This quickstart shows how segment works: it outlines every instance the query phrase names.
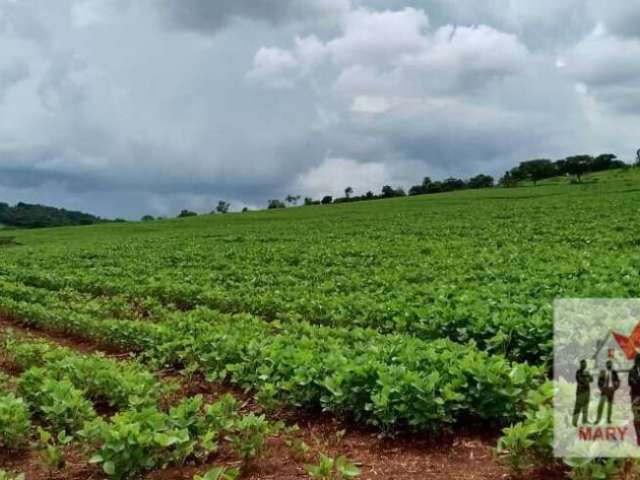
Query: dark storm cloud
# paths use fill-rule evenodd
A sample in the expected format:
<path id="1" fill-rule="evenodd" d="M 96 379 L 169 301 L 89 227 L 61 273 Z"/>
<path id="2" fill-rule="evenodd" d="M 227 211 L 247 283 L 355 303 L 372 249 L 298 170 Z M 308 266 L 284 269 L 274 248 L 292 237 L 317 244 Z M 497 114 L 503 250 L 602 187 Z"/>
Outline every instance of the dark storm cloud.
<path id="1" fill-rule="evenodd" d="M 50 171 L 44 172 L 40 170 L 26 167 L 10 167 L 0 169 L 0 184 L 6 187 L 21 189 L 22 188 L 37 188 L 42 186 L 49 182 L 53 182 L 62 186 L 70 192 L 79 193 L 84 193 L 104 189 L 104 184 L 98 179 L 68 172 L 62 172 Z"/>
<path id="2" fill-rule="evenodd" d="M 309 195 L 338 194 L 350 183 L 359 191 L 378 190 L 383 183 L 409 186 L 424 176 L 470 175 L 482 171 L 496 175 L 520 160 L 541 156 L 555 158 L 577 152 L 612 150 L 624 158 L 637 148 L 640 105 L 638 98 L 640 42 L 637 30 L 640 6 L 637 2 L 606 2 L 598 0 L 402 0 L 59 0 L 0 1 L 0 201 L 36 201 L 93 211 L 104 216 L 173 215 L 183 207 L 208 212 L 219 199 L 229 200 L 235 206 L 264 206 L 267 199 L 293 194 Z"/>
<path id="3" fill-rule="evenodd" d="M 34 147 L 30 148 L 22 147 L 12 149 L 6 148 L 0 150 L 0 183 L 6 187 L 19 188 L 33 188 L 43 185 L 48 182 L 55 182 L 74 192 L 87 192 L 105 187 L 104 178 L 86 169 L 79 168 L 78 164 L 74 162 L 81 156 L 76 153 L 61 150 L 54 146 L 49 147 Z"/>
<path id="4" fill-rule="evenodd" d="M 619 2 L 604 2 L 594 2 L 593 10 L 595 15 L 606 25 L 607 30 L 617 35 L 629 38 L 640 38 L 640 6 L 637 1 Z"/>
<path id="5" fill-rule="evenodd" d="M 48 30 L 38 16 L 26 5 L 22 2 L 15 2 L 4 0 L 0 5 L 0 34 L 8 34 L 46 44 L 50 39 Z"/>
<path id="6" fill-rule="evenodd" d="M 24 62 L 16 60 L 4 66 L 0 67 L 0 100 L 1 100 L 9 88 L 26 79 L 29 75 L 29 70 L 28 65 Z"/>
<path id="7" fill-rule="evenodd" d="M 202 0 L 161 0 L 160 5 L 169 21 L 176 27 L 205 33 L 219 30 L 235 19 L 242 18 L 269 22 L 275 25 L 293 21 L 301 21 L 316 20 L 337 15 L 346 10 L 349 4 L 347 0 Z"/>

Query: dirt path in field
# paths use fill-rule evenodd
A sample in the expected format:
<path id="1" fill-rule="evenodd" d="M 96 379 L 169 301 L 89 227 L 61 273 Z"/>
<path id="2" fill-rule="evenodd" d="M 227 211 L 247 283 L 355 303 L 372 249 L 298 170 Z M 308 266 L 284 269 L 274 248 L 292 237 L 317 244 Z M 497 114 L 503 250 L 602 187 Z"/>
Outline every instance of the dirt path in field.
<path id="1" fill-rule="evenodd" d="M 493 451 L 499 432 L 479 430 L 461 431 L 435 439 L 424 435 L 414 435 L 393 439 L 380 439 L 375 432 L 319 412 L 292 411 L 288 409 L 269 416 L 301 427 L 295 438 L 301 439 L 312 448 L 305 458 L 297 458 L 286 444 L 286 439 L 278 437 L 270 440 L 270 449 L 265 456 L 243 471 L 241 479 L 308 479 L 304 465 L 313 462 L 320 452 L 331 455 L 345 455 L 362 470 L 361 479 L 378 480 L 495 480 L 508 478 L 507 470 L 496 460 Z M 87 465 L 85 456 L 75 448 L 67 451 L 67 466 L 59 472 L 49 472 L 42 464 L 36 451 L 32 449 L 24 452 L 0 452 L 0 468 L 24 471 L 28 480 L 84 480 L 105 478 L 95 466 Z M 0 314 L 0 333 L 10 328 L 21 336 L 43 339 L 85 353 L 103 352 L 111 358 L 127 359 L 131 353 L 109 348 L 86 339 L 21 326 L 15 318 Z M 169 403 L 186 396 L 203 394 L 209 402 L 223 393 L 231 393 L 243 402 L 242 410 L 251 411 L 259 409 L 252 397 L 229 385 L 208 383 L 195 376 L 192 381 L 182 384 Z M 201 474 L 216 466 L 238 466 L 239 462 L 224 447 L 204 465 L 176 467 L 150 473 L 145 478 L 155 480 L 191 480 L 196 473 Z M 532 480 L 563 478 L 548 472 L 527 476 Z M 177 372 L 167 372 L 162 377 L 169 379 L 178 379 Z M 336 441 L 336 433 L 342 430 L 346 432 L 341 441 Z"/>

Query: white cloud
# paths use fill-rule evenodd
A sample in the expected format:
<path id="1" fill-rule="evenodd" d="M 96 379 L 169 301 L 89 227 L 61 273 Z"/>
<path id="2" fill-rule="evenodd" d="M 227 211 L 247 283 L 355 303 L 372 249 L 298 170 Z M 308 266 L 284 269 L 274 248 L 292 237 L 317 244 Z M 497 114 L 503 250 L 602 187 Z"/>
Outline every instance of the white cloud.
<path id="1" fill-rule="evenodd" d="M 324 195 L 331 195 L 335 197 L 344 196 L 344 189 L 350 185 L 354 190 L 354 194 L 361 195 L 370 190 L 378 193 L 382 185 L 387 184 L 396 185 L 397 180 L 389 169 L 384 163 L 372 162 L 359 162 L 353 159 L 345 158 L 326 158 L 321 164 L 302 173 L 293 183 L 291 190 L 297 192 L 304 192 L 304 195 L 318 198 Z"/>
<path id="2" fill-rule="evenodd" d="M 620 38 L 610 34 L 602 29 L 598 29 L 564 53 L 566 67 L 565 71 L 570 75 L 588 84 L 597 85 L 605 85 L 640 80 L 640 61 L 635 61 L 640 58 L 640 39 L 634 39 Z"/>
<path id="3" fill-rule="evenodd" d="M 298 76 L 298 63 L 293 52 L 275 47 L 263 47 L 257 52 L 255 56 L 253 69 L 247 75 L 248 79 L 261 80 L 267 84 L 274 87 L 289 87 L 293 86 L 294 81 L 290 76 Z"/>
<path id="4" fill-rule="evenodd" d="M 371 96 L 356 96 L 353 100 L 351 110 L 355 112 L 377 114 L 386 112 L 392 107 L 392 103 L 387 97 Z"/>
<path id="5" fill-rule="evenodd" d="M 100 22 L 107 12 L 108 4 L 108 0 L 85 0 L 71 6 L 71 16 L 73 25 L 77 28 L 86 28 Z"/>
<path id="6" fill-rule="evenodd" d="M 353 113 L 373 114 L 382 114 L 387 113 L 395 108 L 410 108 L 423 102 L 419 99 L 410 97 L 394 96 L 381 96 L 359 95 L 354 97 L 350 108 Z"/>
<path id="7" fill-rule="evenodd" d="M 401 69 L 395 68 L 383 71 L 374 66 L 353 65 L 342 70 L 337 77 L 333 85 L 334 90 L 343 95 L 357 96 L 364 95 L 378 96 L 401 91 L 405 94 L 409 93 L 408 85 Z"/>
<path id="8" fill-rule="evenodd" d="M 253 68 L 248 75 L 272 86 L 293 86 L 297 80 L 309 74 L 312 69 L 321 66 L 324 60 L 330 60 L 338 72 L 335 84 L 336 91 L 358 96 L 384 93 L 395 95 L 417 94 L 435 90 L 445 91 L 466 87 L 469 82 L 482 83 L 495 77 L 516 72 L 528 58 L 530 52 L 520 43 L 515 35 L 504 33 L 487 26 L 467 27 L 444 26 L 428 32 L 428 17 L 424 11 L 408 8 L 398 11 L 376 12 L 359 8 L 344 16 L 341 34 L 323 44 L 316 37 L 296 38 L 290 50 L 274 47 L 263 47 L 255 55 Z"/>
<path id="9" fill-rule="evenodd" d="M 404 66 L 421 68 L 426 73 L 438 74 L 456 71 L 463 75 L 467 73 L 479 73 L 485 75 L 498 75 L 512 73 L 519 69 L 528 56 L 527 48 L 521 43 L 515 35 L 504 33 L 490 27 L 482 25 L 475 27 L 456 27 L 448 25 L 438 29 L 432 36 L 429 47 L 415 55 L 406 55 L 401 57 L 400 64 Z"/>
<path id="10" fill-rule="evenodd" d="M 263 47 L 256 53 L 252 70 L 247 74 L 247 78 L 260 81 L 277 88 L 293 86 L 296 80 L 301 78 L 310 73 L 313 68 L 321 63 L 326 53 L 326 48 L 314 35 L 304 38 L 296 37 L 293 48 L 289 50 L 273 47 Z"/>
<path id="11" fill-rule="evenodd" d="M 344 16 L 341 27 L 342 31 L 340 36 L 328 42 L 327 47 L 331 54 L 333 61 L 339 65 L 368 64 L 393 63 L 399 56 L 419 53 L 428 47 L 428 38 L 423 34 L 429 23 L 427 15 L 424 11 L 411 8 L 407 8 L 397 11 L 375 11 L 359 8 Z"/>

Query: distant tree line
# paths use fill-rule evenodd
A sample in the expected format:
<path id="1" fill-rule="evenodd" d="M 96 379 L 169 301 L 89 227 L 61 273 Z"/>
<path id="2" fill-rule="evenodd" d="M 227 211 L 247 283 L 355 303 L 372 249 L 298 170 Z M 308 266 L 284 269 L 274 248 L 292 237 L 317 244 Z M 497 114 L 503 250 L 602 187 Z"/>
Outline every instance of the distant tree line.
<path id="1" fill-rule="evenodd" d="M 597 156 L 585 155 L 576 155 L 557 160 L 546 159 L 542 158 L 524 161 L 517 166 L 507 171 L 499 180 L 497 186 L 506 187 L 514 186 L 523 181 L 531 181 L 535 184 L 541 180 L 558 176 L 566 176 L 571 178 L 573 182 L 580 183 L 584 174 L 588 173 L 628 167 L 626 163 L 618 159 L 615 154 L 605 153 Z M 126 222 L 122 219 L 108 220 L 90 214 L 36 204 L 18 203 L 13 206 L 0 202 L 0 226 L 20 228 L 34 228 L 83 225 L 111 222 Z M 492 175 L 479 174 L 467 179 L 451 177 L 443 180 L 433 180 L 429 177 L 425 177 L 420 184 L 411 186 L 408 191 L 409 196 L 439 193 L 467 189 L 490 188 L 496 186 Z M 306 196 L 303 201 L 304 205 L 324 205 L 402 197 L 408 195 L 403 188 L 384 185 L 378 195 L 369 190 L 363 195 L 354 195 L 354 189 L 349 186 L 344 189 L 344 197 L 334 198 L 328 194 L 318 201 Z M 278 209 L 285 208 L 286 204 L 297 205 L 301 195 L 288 195 L 284 201 L 273 199 L 268 201 L 267 209 Z M 225 214 L 229 212 L 231 204 L 221 199 L 211 213 Z M 197 216 L 196 212 L 184 209 L 179 213 L 178 218 Z M 144 215 L 141 220 L 146 221 L 160 220 L 150 215 Z M 640 149 L 637 154 L 638 159 L 636 166 L 640 164 Z M 245 206 L 241 212 L 249 211 Z"/>
<path id="2" fill-rule="evenodd" d="M 535 159 L 521 162 L 519 165 L 506 172 L 499 182 L 500 186 L 513 186 L 522 181 L 526 180 L 533 181 L 534 185 L 541 180 L 557 176 L 572 176 L 578 184 L 580 183 L 584 174 L 588 173 L 621 168 L 628 167 L 626 163 L 617 159 L 616 155 L 609 153 L 605 153 L 595 157 L 588 155 L 576 155 L 553 161 L 549 159 Z"/>
<path id="3" fill-rule="evenodd" d="M 103 223 L 109 221 L 93 215 L 77 211 L 73 211 L 35 204 L 29 204 L 20 202 L 13 206 L 0 202 L 0 224 L 8 227 L 23 228 L 37 228 L 82 225 L 89 225 L 99 223 Z"/>
<path id="4" fill-rule="evenodd" d="M 441 181 L 434 181 L 429 177 L 424 178 L 421 184 L 410 187 L 408 193 L 401 187 L 393 187 L 389 185 L 384 185 L 379 194 L 369 191 L 362 195 L 353 195 L 354 190 L 350 186 L 345 188 L 345 197 L 334 198 L 328 195 L 319 200 L 315 200 L 310 197 L 304 197 L 304 205 L 322 205 L 346 203 L 400 197 L 435 193 L 448 192 L 456 190 L 466 189 L 485 188 L 494 186 L 494 178 L 488 175 L 483 174 L 479 174 L 467 180 L 451 177 Z M 281 201 L 279 207 L 271 207 L 278 200 L 270 200 L 268 208 L 284 208 L 284 205 Z"/>
<path id="5" fill-rule="evenodd" d="M 498 186 L 504 187 L 513 186 L 522 181 L 533 181 L 535 185 L 540 180 L 557 176 L 570 176 L 575 182 L 580 183 L 583 175 L 587 173 L 629 167 L 626 163 L 617 159 L 616 155 L 607 153 L 595 157 L 588 155 L 577 155 L 554 161 L 547 159 L 536 159 L 521 162 L 518 166 L 511 169 L 496 183 L 492 176 L 485 174 L 478 174 L 468 179 L 450 177 L 443 180 L 433 180 L 429 177 L 425 177 L 421 184 L 410 187 L 408 191 L 409 196 L 448 192 L 459 190 L 487 188 Z M 375 194 L 371 191 L 359 196 L 354 196 L 352 187 L 345 187 L 345 196 L 335 199 L 331 196 L 325 196 L 320 200 L 315 200 L 310 197 L 304 197 L 304 205 L 322 205 L 401 197 L 407 195 L 402 187 L 394 188 L 386 184 L 381 190 L 380 194 Z M 284 203 L 277 200 L 270 200 L 268 208 L 285 208 Z M 636 165 L 640 165 L 640 154 Z"/>
<path id="6" fill-rule="evenodd" d="M 429 177 L 424 177 L 420 184 L 411 186 L 407 192 L 401 187 L 383 186 L 379 194 L 369 191 L 362 195 L 354 195 L 354 190 L 350 185 L 345 188 L 343 197 L 334 198 L 330 195 L 326 195 L 319 199 L 304 197 L 303 202 L 304 206 L 336 204 L 398 197 L 431 194 L 455 191 L 459 190 L 514 186 L 523 181 L 531 181 L 535 184 L 541 180 L 557 176 L 567 176 L 577 183 L 582 182 L 582 176 L 587 173 L 629 167 L 626 163 L 617 159 L 615 154 L 605 153 L 597 156 L 585 155 L 573 155 L 560 160 L 540 159 L 535 159 L 524 161 L 517 166 L 507 171 L 496 184 L 493 176 L 481 173 L 467 179 L 452 177 L 441 180 L 433 180 Z M 267 209 L 282 209 L 289 205 L 298 205 L 301 195 L 287 195 L 284 201 L 277 199 L 268 200 Z M 227 213 L 231 205 L 224 201 L 220 201 L 212 213 Z M 197 213 L 183 209 L 178 218 L 188 217 L 197 215 Z M 153 220 L 152 216 L 145 216 L 142 220 Z M 640 151 L 636 165 L 640 165 Z M 241 212 L 249 211 L 245 206 Z"/>

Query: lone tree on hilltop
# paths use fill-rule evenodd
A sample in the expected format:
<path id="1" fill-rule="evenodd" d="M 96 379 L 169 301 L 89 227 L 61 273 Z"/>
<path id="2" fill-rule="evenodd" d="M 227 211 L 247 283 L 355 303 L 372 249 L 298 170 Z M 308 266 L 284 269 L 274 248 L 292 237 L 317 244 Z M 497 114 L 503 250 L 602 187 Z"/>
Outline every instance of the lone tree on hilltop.
<path id="1" fill-rule="evenodd" d="M 384 185 L 381 190 L 381 193 L 383 197 L 388 198 L 394 196 L 395 192 L 395 190 L 389 185 Z"/>
<path id="2" fill-rule="evenodd" d="M 494 178 L 491 176 L 483 174 L 478 174 L 468 180 L 467 184 L 469 188 L 473 189 L 484 188 L 489 188 L 494 186 Z"/>
<path id="3" fill-rule="evenodd" d="M 268 201 L 268 205 L 267 208 L 270 209 L 276 209 L 285 208 L 285 203 L 277 199 L 273 199 Z"/>
<path id="4" fill-rule="evenodd" d="M 291 195 L 287 195 L 286 199 L 285 197 L 286 202 L 292 205 L 297 205 L 298 200 L 301 198 L 300 195 L 294 195 L 296 196 Z"/>
<path id="5" fill-rule="evenodd" d="M 513 171 L 506 171 L 504 175 L 500 178 L 499 183 L 500 186 L 507 187 L 514 187 L 516 186 L 518 182 L 518 178 L 511 172 Z"/>
<path id="6" fill-rule="evenodd" d="M 466 186 L 466 182 L 462 179 L 454 177 L 449 177 L 442 182 L 442 191 L 452 191 L 464 189 Z"/>
<path id="7" fill-rule="evenodd" d="M 221 200 L 217 203 L 219 204 L 216 207 L 216 211 L 220 213 L 225 214 L 229 211 L 231 204 L 225 201 Z"/>
<path id="8" fill-rule="evenodd" d="M 352 187 L 351 186 L 347 186 L 344 191 L 345 195 L 346 198 L 350 198 L 354 191 Z"/>
<path id="9" fill-rule="evenodd" d="M 589 155 L 577 155 L 566 158 L 564 167 L 567 173 L 574 175 L 577 179 L 578 183 L 581 183 L 582 179 L 582 175 L 588 171 L 594 159 Z"/>
<path id="10" fill-rule="evenodd" d="M 191 217 L 197 216 L 197 213 L 186 209 L 183 209 L 178 216 L 178 218 L 182 218 Z"/>
<path id="11" fill-rule="evenodd" d="M 620 166 L 616 155 L 611 153 L 606 153 L 596 156 L 598 157 L 593 158 L 591 168 L 594 171 L 601 171 L 611 169 Z"/>
<path id="12" fill-rule="evenodd" d="M 526 161 L 520 163 L 519 168 L 521 175 L 533 181 L 534 185 L 536 185 L 537 181 L 554 176 L 556 173 L 556 168 L 553 162 L 548 159 L 535 159 Z"/>

